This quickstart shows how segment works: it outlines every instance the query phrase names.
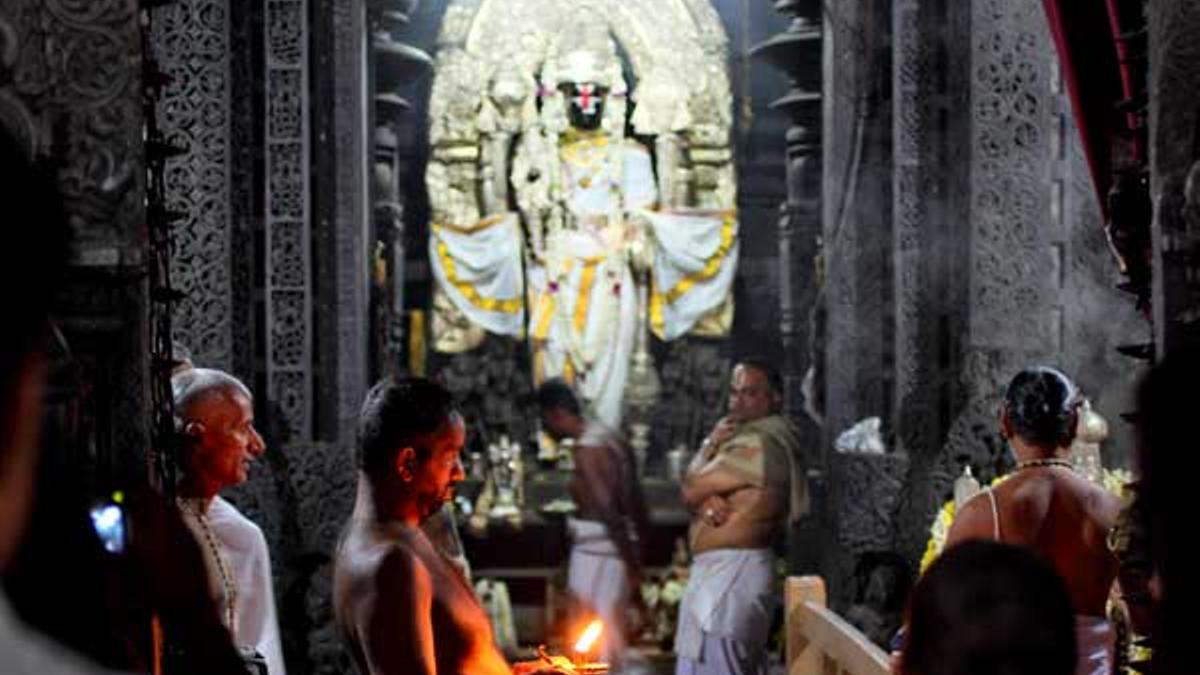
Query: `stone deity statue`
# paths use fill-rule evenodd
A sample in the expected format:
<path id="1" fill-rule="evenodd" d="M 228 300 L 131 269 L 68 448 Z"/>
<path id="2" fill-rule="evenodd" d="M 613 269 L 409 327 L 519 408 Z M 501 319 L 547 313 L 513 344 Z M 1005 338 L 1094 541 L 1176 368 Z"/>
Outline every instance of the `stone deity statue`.
<path id="1" fill-rule="evenodd" d="M 494 521 L 503 521 L 511 528 L 519 528 L 523 524 L 522 509 L 524 502 L 525 469 L 520 446 L 505 436 L 501 436 L 498 442 L 489 444 L 487 449 L 484 485 L 477 498 L 467 523 L 468 527 L 478 536 L 486 532 L 490 523 Z"/>
<path id="2" fill-rule="evenodd" d="M 448 160 L 427 176 L 431 193 L 458 194 L 451 189 L 453 166 L 474 161 L 479 208 L 458 213 L 436 214 L 429 248 L 436 286 L 435 326 L 475 325 L 488 332 L 529 339 L 535 383 L 558 376 L 572 383 L 594 416 L 617 428 L 630 405 L 649 408 L 657 391 L 647 337 L 650 332 L 667 341 L 688 334 L 724 336 L 732 320 L 731 286 L 736 267 L 737 239 L 733 173 L 724 126 L 694 113 L 695 105 L 730 105 L 664 65 L 643 73 L 640 97 L 630 93 L 615 43 L 604 18 L 583 12 L 547 45 L 544 56 L 528 71 L 517 61 L 498 64 L 483 89 L 473 155 L 464 147 L 447 145 L 434 153 Z M 441 352 L 462 351 L 472 346 L 472 340 L 440 343 Z M 633 135 L 653 143 L 657 160 Z"/>

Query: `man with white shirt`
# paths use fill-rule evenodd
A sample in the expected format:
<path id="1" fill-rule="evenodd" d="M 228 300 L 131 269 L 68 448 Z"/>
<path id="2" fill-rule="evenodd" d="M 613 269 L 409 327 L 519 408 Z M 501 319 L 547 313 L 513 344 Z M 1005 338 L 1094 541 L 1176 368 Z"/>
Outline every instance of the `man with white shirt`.
<path id="1" fill-rule="evenodd" d="M 198 541 L 205 557 L 211 592 L 236 646 L 255 649 L 266 661 L 269 675 L 285 675 L 273 592 L 269 553 L 261 530 L 217 493 L 246 481 L 251 463 L 264 452 L 264 443 L 254 426 L 253 396 L 240 380 L 219 370 L 196 368 L 178 373 L 172 379 L 176 417 L 183 440 L 180 450 L 181 477 L 178 501 L 184 519 Z"/>

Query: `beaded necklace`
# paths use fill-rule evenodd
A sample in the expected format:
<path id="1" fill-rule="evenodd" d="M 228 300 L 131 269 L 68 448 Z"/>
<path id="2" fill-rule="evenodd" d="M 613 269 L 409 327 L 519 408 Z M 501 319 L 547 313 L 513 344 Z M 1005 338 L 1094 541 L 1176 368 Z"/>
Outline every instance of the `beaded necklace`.
<path id="1" fill-rule="evenodd" d="M 1073 470 L 1074 466 L 1069 460 L 1058 458 L 1040 458 L 1036 459 L 1024 460 L 1018 462 L 1014 470 L 1019 471 L 1032 468 L 1057 466 Z"/>
<path id="2" fill-rule="evenodd" d="M 225 599 L 226 622 L 232 636 L 236 628 L 235 620 L 236 614 L 236 603 L 238 591 L 236 581 L 226 566 L 223 555 L 209 524 L 206 514 L 190 501 L 181 499 L 180 504 L 183 509 L 193 516 L 199 526 L 206 544 L 215 562 L 223 587 Z"/>

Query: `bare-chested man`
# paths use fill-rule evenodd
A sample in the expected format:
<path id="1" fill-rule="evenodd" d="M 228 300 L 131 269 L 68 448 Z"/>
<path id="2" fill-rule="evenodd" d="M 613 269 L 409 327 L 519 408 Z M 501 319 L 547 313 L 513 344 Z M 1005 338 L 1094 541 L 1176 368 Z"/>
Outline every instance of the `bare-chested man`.
<path id="1" fill-rule="evenodd" d="M 694 559 L 682 604 L 676 636 L 677 675 L 766 672 L 766 642 L 777 597 L 772 545 L 785 523 L 797 520 L 807 509 L 806 482 L 798 456 L 800 440 L 792 423 L 778 412 L 782 399 L 781 383 L 774 369 L 764 361 L 744 359 L 735 366 L 731 380 L 728 415 L 718 422 L 689 466 L 682 489 L 683 502 L 693 514 L 689 537 Z"/>
<path id="2" fill-rule="evenodd" d="M 1021 371 L 1009 384 L 1000 417 L 1001 434 L 1007 439 L 1017 460 L 1017 468 L 1007 481 L 974 497 L 964 505 L 948 533 L 947 548 L 968 539 L 990 539 L 1028 547 L 1052 565 L 1065 581 L 1076 615 L 1079 664 L 1078 674 L 1111 673 L 1113 634 L 1104 618 L 1107 599 L 1117 573 L 1117 563 L 1105 540 L 1121 509 L 1120 499 L 1072 470 L 1070 462 L 1062 458 L 1074 437 L 1079 399 L 1075 385 L 1060 371 L 1039 366 Z"/>
<path id="3" fill-rule="evenodd" d="M 573 594 L 601 617 L 606 626 L 600 651 L 604 660 L 618 665 L 625 660 L 625 609 L 639 596 L 641 575 L 641 546 L 648 528 L 648 518 L 632 454 L 618 433 L 597 420 L 584 416 L 580 402 L 569 385 L 560 379 L 550 379 L 538 388 L 538 397 L 543 429 L 556 439 L 575 439 L 573 455 L 575 469 L 569 488 L 578 511 L 567 521 L 572 541 L 568 572 L 568 587 Z"/>
<path id="4" fill-rule="evenodd" d="M 432 545 L 419 526 L 453 496 L 454 486 L 465 477 L 460 457 L 465 437 L 464 423 L 446 389 L 423 378 L 380 382 L 368 394 L 359 419 L 359 481 L 356 508 L 338 549 L 334 576 L 334 603 L 337 624 L 361 675 L 507 674 L 511 671 L 494 644 L 492 629 L 473 592 L 455 566 Z"/>

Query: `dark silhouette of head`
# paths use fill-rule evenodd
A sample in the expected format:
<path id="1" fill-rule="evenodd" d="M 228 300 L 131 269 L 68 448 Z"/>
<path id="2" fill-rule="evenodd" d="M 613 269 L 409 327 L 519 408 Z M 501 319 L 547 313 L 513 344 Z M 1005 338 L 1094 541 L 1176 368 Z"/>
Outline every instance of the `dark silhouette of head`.
<path id="1" fill-rule="evenodd" d="M 542 428 L 555 439 L 559 439 L 577 436 L 582 430 L 582 406 L 575 392 L 567 382 L 560 378 L 552 378 L 542 383 L 538 388 L 536 393 L 541 419 Z"/>
<path id="2" fill-rule="evenodd" d="M 183 674 L 246 672 L 208 592 L 206 572 L 199 545 L 170 503 L 137 476 L 121 490 L 128 529 L 123 554 L 104 548 L 89 513 L 96 486 L 90 468 L 68 462 L 63 452 L 47 453 L 47 461 L 37 462 L 43 407 L 43 383 L 53 298 L 61 291 L 68 259 L 68 229 L 63 200 L 49 172 L 33 163 L 0 123 L 0 184 L 5 192 L 0 221 L 10 240 L 0 248 L 0 287 L 7 319 L 0 335 L 0 567 L 4 572 L 5 592 L 14 612 L 26 625 L 62 644 L 46 643 L 46 649 L 77 651 L 104 666 L 130 672 L 150 672 L 153 652 L 148 628 L 153 614 L 172 641 L 166 671 Z M 16 548 L 32 504 L 28 534 Z M 63 419 L 52 419 L 50 426 L 62 433 Z M 32 500 L 35 470 L 38 500 Z"/>
<path id="3" fill-rule="evenodd" d="M 1012 379 L 1005 393 L 1003 417 L 1007 419 L 1012 432 L 1031 445 L 1049 449 L 1068 446 L 1074 436 L 1079 402 L 1078 390 L 1074 383 L 1062 372 L 1053 368 L 1038 366 L 1024 369 Z"/>
<path id="4" fill-rule="evenodd" d="M 60 196 L 51 175 L 33 164 L 24 148 L 0 125 L 0 183 L 4 189 L 2 225 L 10 240 L 0 248 L 0 285 L 6 317 L 5 328 L 0 333 L 0 505 L 0 570 L 8 561 L 24 527 L 30 505 L 43 407 L 42 397 L 46 360 L 44 350 L 49 330 L 50 305 L 63 279 L 67 255 L 67 226 Z"/>
<path id="5" fill-rule="evenodd" d="M 910 598 L 907 613 L 907 632 L 899 671 L 905 675 L 1073 675 L 1076 665 L 1075 628 L 1072 606 L 1065 585 L 1052 568 L 1024 548 L 976 539 L 948 549 L 918 581 Z"/>
<path id="6" fill-rule="evenodd" d="M 1140 385 L 1137 396 L 1138 461 L 1142 478 L 1137 493 L 1144 506 L 1151 545 L 1151 557 L 1158 580 L 1154 611 L 1153 673 L 1194 673 L 1195 666 L 1189 643 L 1193 632 L 1195 602 L 1200 601 L 1200 587 L 1194 579 L 1200 557 L 1194 545 L 1194 483 L 1200 463 L 1194 445 L 1197 408 L 1195 391 L 1200 381 L 1200 351 L 1187 347 L 1171 352 L 1147 374 Z"/>

